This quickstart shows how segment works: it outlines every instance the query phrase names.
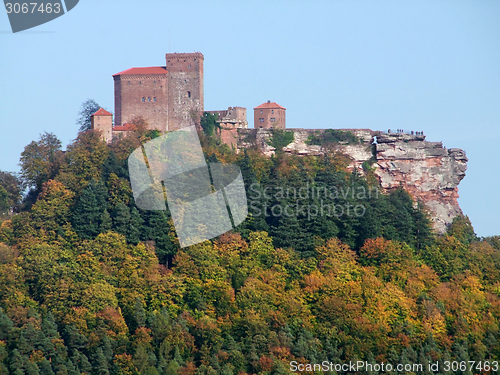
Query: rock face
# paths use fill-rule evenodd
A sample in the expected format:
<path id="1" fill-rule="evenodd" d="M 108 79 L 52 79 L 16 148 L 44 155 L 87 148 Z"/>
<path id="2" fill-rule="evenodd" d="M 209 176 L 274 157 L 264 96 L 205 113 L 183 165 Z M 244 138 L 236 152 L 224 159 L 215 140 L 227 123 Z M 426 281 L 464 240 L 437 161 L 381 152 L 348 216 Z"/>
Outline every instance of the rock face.
<path id="1" fill-rule="evenodd" d="M 415 200 L 423 202 L 431 215 L 436 232 L 443 233 L 454 217 L 462 213 L 457 200 L 459 183 L 464 178 L 468 160 L 463 150 L 455 148 L 447 149 L 439 142 L 427 142 L 424 135 L 413 135 L 400 133 L 386 134 L 368 129 L 339 129 L 351 132 L 361 141 L 353 144 L 337 143 L 328 147 L 344 153 L 352 159 L 351 168 L 356 168 L 362 172 L 362 166 L 364 162 L 369 162 L 384 191 L 390 191 L 401 186 L 413 196 Z M 256 144 L 266 155 L 270 156 L 275 153 L 275 148 L 269 145 L 269 141 L 272 136 L 272 129 L 239 129 L 238 148 L 242 149 Z M 305 142 L 312 136 L 325 130 L 303 129 L 287 129 L 294 132 L 294 141 L 283 148 L 285 152 L 303 155 L 320 155 L 325 152 L 325 148 L 317 145 L 309 145 Z"/>
<path id="2" fill-rule="evenodd" d="M 441 142 L 425 142 L 425 136 L 411 136 L 403 134 L 377 135 L 377 168 L 375 172 L 379 179 L 383 188 L 387 190 L 394 189 L 401 185 L 415 198 L 422 201 L 431 213 L 436 231 L 442 233 L 451 222 L 454 217 L 462 213 L 457 200 L 458 196 L 458 185 L 465 176 L 468 160 L 463 150 L 454 148 L 446 149 Z"/>

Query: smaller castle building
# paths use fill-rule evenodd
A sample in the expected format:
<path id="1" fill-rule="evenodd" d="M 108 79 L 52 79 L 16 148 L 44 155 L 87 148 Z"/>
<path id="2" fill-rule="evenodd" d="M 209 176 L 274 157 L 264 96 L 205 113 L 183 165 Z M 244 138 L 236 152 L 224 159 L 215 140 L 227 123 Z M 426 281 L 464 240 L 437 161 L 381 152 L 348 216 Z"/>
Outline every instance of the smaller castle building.
<path id="1" fill-rule="evenodd" d="M 268 101 L 254 108 L 254 128 L 259 129 L 259 128 L 268 129 L 275 128 L 286 129 L 286 108 L 274 102 Z"/>
<path id="2" fill-rule="evenodd" d="M 102 108 L 97 111 L 91 115 L 91 129 L 96 130 L 100 130 L 102 133 L 102 137 L 105 142 L 110 143 L 113 137 L 113 124 L 112 126 L 113 119 L 113 115 L 109 112 Z"/>
<path id="3" fill-rule="evenodd" d="M 204 111 L 217 116 L 217 123 L 219 123 L 221 128 L 225 128 L 229 129 L 236 128 L 248 128 L 248 122 L 246 118 L 246 108 L 242 107 L 230 107 L 226 110 L 214 111 Z"/>

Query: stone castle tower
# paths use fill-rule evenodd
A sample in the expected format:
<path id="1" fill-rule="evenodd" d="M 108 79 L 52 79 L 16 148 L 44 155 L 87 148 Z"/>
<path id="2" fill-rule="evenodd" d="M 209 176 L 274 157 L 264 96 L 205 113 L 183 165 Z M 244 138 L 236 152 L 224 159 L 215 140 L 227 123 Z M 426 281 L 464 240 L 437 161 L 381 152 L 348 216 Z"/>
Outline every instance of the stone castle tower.
<path id="1" fill-rule="evenodd" d="M 143 117 L 148 123 L 150 128 L 162 131 L 171 131 L 195 124 L 195 120 L 204 109 L 203 68 L 204 57 L 202 53 L 172 53 L 166 54 L 166 65 L 158 67 L 131 68 L 114 75 L 115 107 L 115 126 L 122 126 L 130 122 L 137 117 Z"/>
<path id="2" fill-rule="evenodd" d="M 113 132 L 112 121 L 113 115 L 109 112 L 102 108 L 97 111 L 91 115 L 91 129 L 100 130 L 102 133 L 102 139 L 107 143 L 111 142 L 113 136 Z"/>

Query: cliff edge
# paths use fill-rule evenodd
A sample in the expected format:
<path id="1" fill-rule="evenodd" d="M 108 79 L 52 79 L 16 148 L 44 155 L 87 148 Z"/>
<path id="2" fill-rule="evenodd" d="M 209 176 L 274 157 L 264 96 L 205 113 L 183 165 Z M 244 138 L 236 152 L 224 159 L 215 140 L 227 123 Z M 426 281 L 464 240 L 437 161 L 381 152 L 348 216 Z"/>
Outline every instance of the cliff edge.
<path id="1" fill-rule="evenodd" d="M 456 148 L 446 149 L 441 142 L 429 142 L 425 140 L 425 135 L 419 135 L 403 133 L 384 133 L 367 129 L 340 129 L 336 131 L 351 133 L 356 137 L 356 142 L 343 141 L 331 142 L 326 146 L 321 144 L 312 144 L 311 139 L 319 138 L 323 135 L 335 130 L 297 129 L 287 129 L 286 132 L 293 132 L 293 141 L 282 148 L 284 152 L 302 155 L 321 155 L 328 149 L 333 149 L 348 155 L 352 161 L 350 167 L 363 171 L 363 163 L 368 162 L 379 180 L 381 186 L 386 192 L 401 186 L 413 196 L 416 201 L 421 201 L 429 211 L 436 232 L 443 233 L 456 216 L 462 214 L 458 201 L 458 185 L 465 176 L 468 160 L 463 150 Z M 268 156 L 274 154 L 275 148 L 270 145 L 273 134 L 273 129 L 238 129 L 238 135 L 234 145 L 240 150 L 255 145 L 261 149 Z"/>

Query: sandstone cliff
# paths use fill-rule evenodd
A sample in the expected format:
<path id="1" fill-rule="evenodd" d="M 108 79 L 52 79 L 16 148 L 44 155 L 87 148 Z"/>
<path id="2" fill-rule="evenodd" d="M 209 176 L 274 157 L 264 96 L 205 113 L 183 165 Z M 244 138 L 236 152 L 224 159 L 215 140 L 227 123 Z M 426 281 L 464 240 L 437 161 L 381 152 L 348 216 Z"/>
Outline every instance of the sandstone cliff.
<path id="1" fill-rule="evenodd" d="M 455 148 L 447 149 L 439 142 L 427 142 L 424 135 L 414 135 L 399 133 L 386 134 L 368 129 L 344 129 L 355 135 L 361 141 L 351 144 L 341 142 L 330 146 L 348 155 L 352 159 L 351 168 L 356 168 L 363 172 L 362 166 L 365 161 L 370 164 L 379 180 L 382 187 L 386 192 L 401 186 L 406 190 L 418 201 L 422 201 L 431 215 L 434 225 L 434 229 L 439 233 L 443 233 L 454 217 L 462 213 L 457 200 L 459 183 L 464 178 L 468 160 L 463 150 Z M 294 133 L 294 141 L 282 148 L 285 152 L 303 155 L 319 155 L 325 152 L 325 147 L 318 145 L 310 145 L 307 141 L 313 136 L 325 130 L 301 129 L 287 129 Z M 238 129 L 238 137 L 235 141 L 237 148 L 242 149 L 255 144 L 268 156 L 274 154 L 275 148 L 269 145 L 269 140 L 272 135 L 272 130 L 264 129 Z"/>

